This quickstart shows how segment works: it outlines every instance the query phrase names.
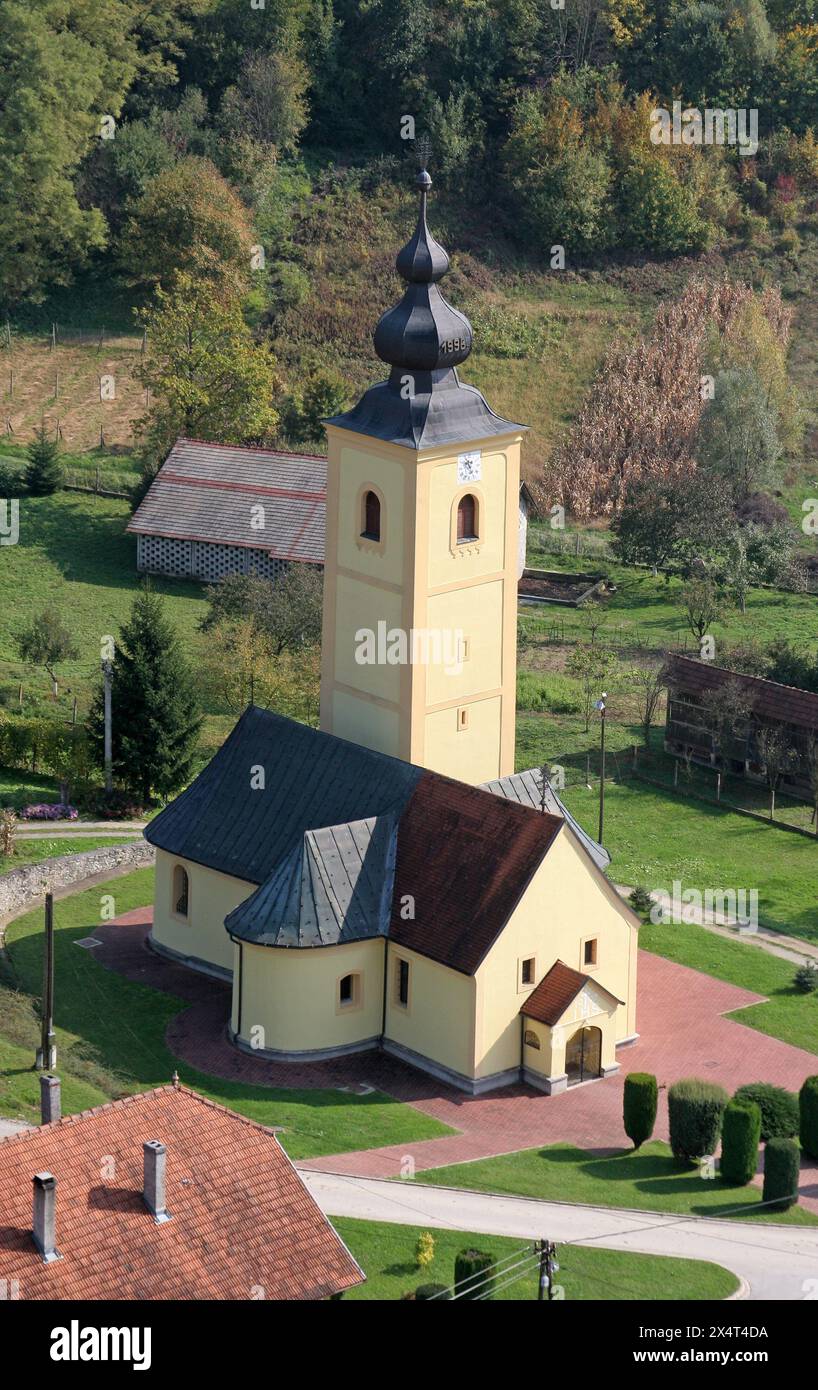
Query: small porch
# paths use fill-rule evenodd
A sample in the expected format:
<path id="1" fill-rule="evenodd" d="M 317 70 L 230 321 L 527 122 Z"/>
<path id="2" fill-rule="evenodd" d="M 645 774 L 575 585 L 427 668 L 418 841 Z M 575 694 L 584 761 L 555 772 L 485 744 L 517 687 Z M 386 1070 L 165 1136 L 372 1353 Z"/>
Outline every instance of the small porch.
<path id="1" fill-rule="evenodd" d="M 577 1085 L 611 1075 L 620 1069 L 615 1057 L 617 1009 L 622 1002 L 592 977 L 557 960 L 521 1007 L 522 1049 L 521 1071 L 523 1080 L 548 1094 L 555 1094 Z"/>

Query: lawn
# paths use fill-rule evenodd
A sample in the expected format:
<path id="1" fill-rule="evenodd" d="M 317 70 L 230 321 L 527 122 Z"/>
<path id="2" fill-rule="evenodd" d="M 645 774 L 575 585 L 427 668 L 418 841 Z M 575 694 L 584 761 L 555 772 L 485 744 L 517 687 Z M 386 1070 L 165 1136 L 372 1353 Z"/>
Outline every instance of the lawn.
<path id="1" fill-rule="evenodd" d="M 4 874 L 24 865 L 39 862 L 45 859 L 62 855 L 85 852 L 118 844 L 125 844 L 130 841 L 125 838 L 112 838 L 74 835 L 69 837 L 42 839 L 22 837 L 17 838 L 14 855 L 10 858 L 0 853 L 0 874 Z"/>
<path id="2" fill-rule="evenodd" d="M 283 1126 L 282 1142 L 293 1159 L 437 1137 L 452 1132 L 439 1122 L 380 1093 L 360 1096 L 333 1089 L 294 1090 L 244 1085 L 206 1075 L 177 1060 L 165 1044 L 165 1029 L 185 1002 L 127 980 L 97 964 L 93 951 L 76 947 L 76 940 L 92 933 L 100 918 L 100 894 L 114 895 L 116 915 L 151 901 L 153 871 L 144 869 L 62 900 L 55 905 L 55 1020 L 60 1071 L 65 1081 L 64 1108 L 67 1112 L 169 1082 L 175 1068 L 185 1084 L 260 1123 Z M 38 1079 L 31 1067 L 39 1029 L 30 996 L 39 998 L 41 987 L 42 912 L 38 909 L 9 925 L 4 966 L 5 984 L 0 984 L 0 1114 L 34 1121 L 38 1113 Z"/>
<path id="3" fill-rule="evenodd" d="M 674 1160 L 667 1144 L 651 1140 L 636 1153 L 629 1149 L 612 1156 L 599 1156 L 567 1144 L 555 1144 L 542 1149 L 525 1150 L 493 1158 L 418 1172 L 416 1182 L 572 1203 L 714 1217 L 733 1217 L 755 1221 L 818 1225 L 818 1217 L 797 1206 L 786 1211 L 760 1210 L 761 1188 L 753 1186 L 739 1187 L 723 1184 L 717 1177 L 705 1178 L 696 1166 Z"/>
<path id="4" fill-rule="evenodd" d="M 565 1300 L 720 1300 L 728 1297 L 739 1286 L 735 1276 L 720 1266 L 707 1262 L 630 1253 L 560 1244 L 557 1251 L 558 1272 L 555 1280 Z M 461 1250 L 472 1247 L 489 1252 L 497 1262 L 505 1261 L 509 1269 L 533 1249 L 533 1243 L 525 1244 L 518 1238 L 434 1229 L 435 1253 L 433 1263 L 424 1270 L 417 1269 L 414 1256 L 418 1237 L 425 1228 L 334 1217 L 332 1223 L 366 1273 L 368 1282 L 344 1295 L 345 1299 L 391 1301 L 427 1282 L 453 1284 L 455 1257 Z M 497 1290 L 497 1300 L 536 1300 L 537 1289 L 536 1262 L 532 1259 L 530 1268 L 514 1269 L 506 1278 L 521 1274 L 521 1279 Z M 497 1284 L 505 1283 L 498 1273 Z"/>
<path id="5" fill-rule="evenodd" d="M 59 784 L 55 779 L 16 769 L 0 767 L 0 806 L 11 806 L 19 811 L 26 805 L 34 802 L 59 800 Z"/>
<path id="6" fill-rule="evenodd" d="M 687 800 L 635 780 L 607 784 L 605 794 L 605 845 L 613 857 L 609 874 L 616 883 L 671 891 L 674 879 L 680 880 L 683 888 L 759 890 L 759 921 L 764 926 L 818 943 L 818 841 L 718 807 Z M 561 793 L 568 807 L 584 826 L 596 833 L 598 810 L 598 787 L 589 792 L 585 786 L 572 786 Z"/>
<path id="7" fill-rule="evenodd" d="M 692 924 L 665 924 L 658 926 L 649 923 L 640 929 L 640 946 L 658 955 L 765 996 L 768 1001 L 731 1012 L 730 1017 L 746 1025 L 797 1047 L 818 1053 L 818 994 L 804 995 L 795 990 L 792 983 L 796 967 L 792 963 L 739 940 L 731 940 Z"/>

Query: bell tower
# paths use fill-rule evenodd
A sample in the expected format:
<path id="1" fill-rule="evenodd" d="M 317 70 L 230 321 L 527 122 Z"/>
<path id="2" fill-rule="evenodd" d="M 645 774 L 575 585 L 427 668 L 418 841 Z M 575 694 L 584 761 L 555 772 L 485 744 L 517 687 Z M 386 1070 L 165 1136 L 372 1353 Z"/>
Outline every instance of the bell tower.
<path id="1" fill-rule="evenodd" d="M 354 408 L 329 420 L 327 511 L 320 724 L 326 731 L 473 784 L 497 778 L 514 771 L 516 675 L 517 559 L 521 426 L 496 416 L 479 391 L 460 382 L 457 371 L 472 349 L 472 329 L 466 317 L 446 302 L 437 286 L 449 267 L 449 256 L 428 232 L 426 211 L 431 179 L 423 168 L 417 178 L 420 208 L 415 234 L 397 256 L 396 269 L 407 285 L 401 301 L 382 316 L 373 334 L 376 353 L 391 368 L 388 378 L 368 390 Z"/>

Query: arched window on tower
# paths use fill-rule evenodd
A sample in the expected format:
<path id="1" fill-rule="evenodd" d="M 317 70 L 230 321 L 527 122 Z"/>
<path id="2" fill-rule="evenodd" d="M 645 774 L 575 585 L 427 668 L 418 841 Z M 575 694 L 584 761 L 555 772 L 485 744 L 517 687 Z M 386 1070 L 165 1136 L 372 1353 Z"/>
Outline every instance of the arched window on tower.
<path id="1" fill-rule="evenodd" d="M 363 496 L 363 523 L 362 536 L 368 540 L 381 541 L 381 506 L 380 499 L 374 491 L 368 489 Z"/>
<path id="2" fill-rule="evenodd" d="M 476 498 L 471 494 L 466 494 L 459 500 L 457 515 L 457 544 L 478 540 L 477 526 L 478 522 Z"/>

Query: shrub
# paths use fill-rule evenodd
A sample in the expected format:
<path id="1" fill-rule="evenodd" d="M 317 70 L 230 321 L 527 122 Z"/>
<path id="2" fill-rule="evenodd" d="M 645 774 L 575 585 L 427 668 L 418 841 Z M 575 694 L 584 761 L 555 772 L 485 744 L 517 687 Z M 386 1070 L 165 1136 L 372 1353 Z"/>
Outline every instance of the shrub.
<path id="1" fill-rule="evenodd" d="M 798 1201 L 799 1160 L 799 1147 L 793 1139 L 778 1137 L 772 1139 L 767 1143 L 764 1154 L 763 1201 L 773 1203 L 782 1209 L 789 1208 Z"/>
<path id="2" fill-rule="evenodd" d="M 24 807 L 21 813 L 21 819 L 28 820 L 77 820 L 78 812 L 74 806 L 58 803 L 39 803 Z"/>
<path id="3" fill-rule="evenodd" d="M 459 1252 L 455 1260 L 454 1279 L 458 1298 L 471 1299 L 491 1299 L 495 1280 L 492 1274 L 486 1273 L 495 1265 L 495 1257 L 489 1253 L 470 1248 Z"/>
<path id="4" fill-rule="evenodd" d="M 18 497 L 24 492 L 23 478 L 19 472 L 12 470 L 0 459 L 0 500 Z"/>
<path id="5" fill-rule="evenodd" d="M 414 1294 L 415 1301 L 426 1301 L 434 1299 L 443 1300 L 451 1298 L 451 1294 L 447 1286 L 441 1283 L 427 1283 L 417 1287 Z"/>
<path id="6" fill-rule="evenodd" d="M 641 915 L 646 914 L 650 911 L 652 904 L 652 900 L 647 889 L 641 885 L 637 885 L 632 889 L 628 900 L 630 905 L 637 914 Z"/>
<path id="7" fill-rule="evenodd" d="M 799 1131 L 798 1097 L 784 1088 L 767 1083 L 752 1083 L 738 1088 L 733 1098 L 738 1101 L 750 1101 L 758 1105 L 761 1111 L 761 1140 L 766 1143 L 773 1138 L 783 1137 L 787 1138 L 795 1136 Z"/>
<path id="8" fill-rule="evenodd" d="M 433 1262 L 435 1251 L 435 1243 L 433 1235 L 429 1232 L 422 1232 L 417 1239 L 415 1250 L 415 1261 L 418 1268 L 424 1269 Z"/>
<path id="9" fill-rule="evenodd" d="M 27 447 L 26 452 L 28 461 L 25 473 L 25 484 L 31 495 L 44 496 L 52 494 L 62 485 L 62 470 L 59 459 L 59 445 L 50 438 L 43 425 L 36 433 L 35 438 Z"/>
<path id="10" fill-rule="evenodd" d="M 637 1149 L 651 1136 L 656 1118 L 658 1098 L 658 1089 L 656 1076 L 645 1073 L 632 1073 L 626 1077 L 624 1086 L 623 1121 L 625 1131 Z"/>
<path id="11" fill-rule="evenodd" d="M 818 970 L 813 963 L 807 963 L 800 967 L 796 972 L 793 978 L 793 984 L 797 991 L 804 994 L 808 994 L 814 992 L 818 987 Z"/>
<path id="12" fill-rule="evenodd" d="M 724 1111 L 722 1125 L 722 1147 L 720 1169 L 721 1176 L 725 1181 L 739 1185 L 744 1185 L 751 1181 L 757 1169 L 758 1151 L 761 1129 L 761 1109 L 755 1102 L 735 1100 L 729 1102 Z"/>
<path id="13" fill-rule="evenodd" d="M 719 1085 L 695 1078 L 685 1078 L 673 1084 L 668 1091 L 668 1100 L 671 1148 L 676 1159 L 696 1159 L 715 1152 L 720 1134 L 722 1114 L 728 1100 L 727 1093 Z"/>
<path id="14" fill-rule="evenodd" d="M 811 1158 L 818 1159 L 818 1075 L 814 1075 L 807 1078 L 801 1088 L 799 1095 L 800 1124 L 799 1128 L 801 1144 L 804 1150 Z"/>

